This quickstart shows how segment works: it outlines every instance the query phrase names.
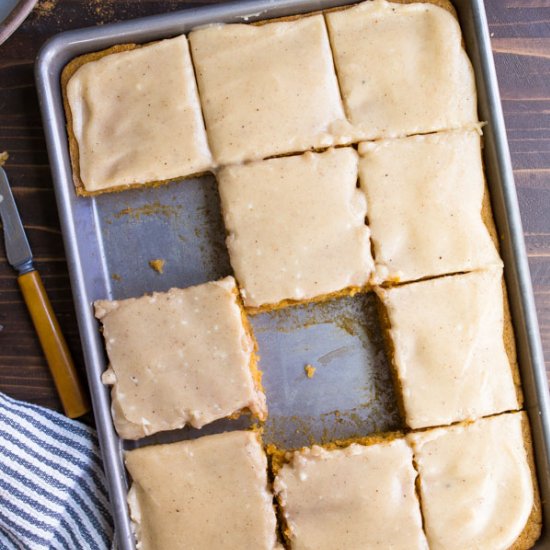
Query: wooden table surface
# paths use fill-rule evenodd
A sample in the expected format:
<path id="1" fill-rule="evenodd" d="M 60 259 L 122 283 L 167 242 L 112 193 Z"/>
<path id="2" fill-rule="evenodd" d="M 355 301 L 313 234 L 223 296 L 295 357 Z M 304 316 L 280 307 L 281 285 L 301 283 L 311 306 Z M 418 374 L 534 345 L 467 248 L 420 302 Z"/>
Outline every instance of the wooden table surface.
<path id="1" fill-rule="evenodd" d="M 33 77 L 33 64 L 37 51 L 46 39 L 60 31 L 200 5 L 207 2 L 184 2 L 176 0 L 41 0 L 23 25 L 0 49 L 0 151 L 7 150 L 11 155 L 8 172 L 35 257 L 36 262 L 78 367 L 83 368 L 79 340 L 41 123 Z M 485 0 L 499 80 L 534 287 L 547 368 L 550 374 L 550 0 Z M 60 405 L 34 331 L 17 286 L 15 274 L 5 260 L 4 251 L 0 245 L 0 324 L 5 327 L 0 333 L 0 390 L 14 397 L 58 409 Z"/>

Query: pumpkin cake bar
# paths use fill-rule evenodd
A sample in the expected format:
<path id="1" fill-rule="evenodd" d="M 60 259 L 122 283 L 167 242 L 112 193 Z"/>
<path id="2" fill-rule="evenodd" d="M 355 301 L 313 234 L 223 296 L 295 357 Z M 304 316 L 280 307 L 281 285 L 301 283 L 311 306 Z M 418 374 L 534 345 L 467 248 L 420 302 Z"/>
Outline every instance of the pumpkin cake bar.
<path id="1" fill-rule="evenodd" d="M 234 279 L 228 278 L 184 289 L 172 289 L 166 292 L 118 301 L 99 301 L 95 303 L 96 317 L 101 320 L 110 365 L 103 375 L 103 382 L 112 386 L 112 411 L 115 427 L 122 438 L 135 439 L 161 431 L 181 428 L 188 424 L 197 428 L 218 419 L 248 410 L 260 419 L 265 419 L 267 413 L 265 396 L 260 385 L 260 376 L 256 366 L 255 342 L 242 311 Z"/>
<path id="2" fill-rule="evenodd" d="M 276 522 L 271 493 L 268 488 L 266 457 L 256 432 L 236 431 L 171 444 L 145 447 L 125 453 L 126 466 L 132 478 L 132 484 L 128 496 L 131 517 L 138 542 L 137 547 L 142 550 L 165 549 L 214 549 L 241 550 L 247 548 L 262 550 L 280 549 L 276 536 Z"/>
<path id="3" fill-rule="evenodd" d="M 260 25 L 233 24 L 212 26 L 191 32 L 189 37 L 207 130 L 215 160 L 221 165 L 320 148 L 351 141 L 350 128 L 346 120 L 335 71 L 325 23 L 321 14 L 288 21 L 266 22 Z"/>
<path id="4" fill-rule="evenodd" d="M 290 461 L 281 466 L 275 478 L 274 487 L 285 523 L 285 536 L 291 550 L 317 549 L 322 550 L 372 548 L 392 548 L 396 550 L 423 550 L 428 548 L 423 531 L 419 502 L 415 490 L 416 471 L 413 466 L 412 449 L 402 437 L 366 445 L 353 443 L 342 449 L 327 449 L 317 446 L 300 450 L 294 453 Z"/>
<path id="5" fill-rule="evenodd" d="M 414 449 L 415 464 L 418 468 L 420 495 L 425 528 L 430 550 L 497 549 L 525 550 L 533 546 L 541 532 L 541 508 L 532 455 L 531 439 L 526 413 L 518 412 L 482 419 L 472 423 L 414 433 L 407 436 Z"/>
<path id="6" fill-rule="evenodd" d="M 502 269 L 494 269 L 412 283 L 387 289 L 377 287 L 376 291 L 383 305 L 382 320 L 384 326 L 403 415 L 408 426 L 414 429 L 448 424 L 521 408 L 522 398 L 511 325 L 505 314 L 502 275 Z"/>
<path id="7" fill-rule="evenodd" d="M 367 207 L 364 195 L 357 187 L 358 156 L 354 148 L 339 148 L 320 153 L 308 153 L 222 168 L 217 174 L 230 258 L 247 310 L 252 313 L 292 304 L 352 293 L 361 289 L 368 283 L 373 268 L 368 229 L 365 224 Z"/>
<path id="8" fill-rule="evenodd" d="M 73 60 L 64 70 L 62 78 L 74 181 L 80 194 L 91 194 L 162 182 L 205 172 L 213 167 L 207 142 L 187 40 L 185 35 L 139 47 L 133 44 L 116 46 L 106 51 L 84 55 Z"/>
<path id="9" fill-rule="evenodd" d="M 436 0 L 431 3 L 397 3 L 375 0 L 361 3 L 353 7 L 325 14 L 337 71 L 347 114 L 357 135 L 366 140 L 409 135 L 477 125 L 477 108 L 474 73 L 462 43 L 461 31 L 450 1 Z"/>
<path id="10" fill-rule="evenodd" d="M 369 221 L 376 265 L 375 282 L 380 283 L 385 281 L 402 282 L 495 266 L 503 265 L 487 227 L 494 227 L 488 198 L 484 199 L 486 193 L 481 154 L 480 137 L 476 131 L 455 131 L 359 144 L 361 157 L 359 167 L 361 187 L 366 194 L 369 207 Z"/>

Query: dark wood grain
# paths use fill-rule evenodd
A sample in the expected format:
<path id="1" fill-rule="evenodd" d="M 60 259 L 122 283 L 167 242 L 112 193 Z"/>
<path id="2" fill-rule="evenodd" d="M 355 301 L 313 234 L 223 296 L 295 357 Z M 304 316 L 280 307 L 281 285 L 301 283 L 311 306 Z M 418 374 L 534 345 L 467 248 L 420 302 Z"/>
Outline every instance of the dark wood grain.
<path id="1" fill-rule="evenodd" d="M 200 5 L 208 2 L 121 0 L 41 0 L 26 22 L 0 49 L 0 150 L 10 151 L 9 174 L 40 272 L 77 364 L 82 369 L 80 346 L 55 204 L 33 78 L 33 64 L 37 51 L 46 39 L 60 31 Z M 547 366 L 550 374 L 550 3 L 546 0 L 485 0 L 490 27 L 514 167 Z M 20 295 L 14 274 L 0 251 L 0 323 L 5 328 L 0 334 L 0 390 L 15 397 L 59 409 L 60 405 L 39 347 L 38 341 Z"/>

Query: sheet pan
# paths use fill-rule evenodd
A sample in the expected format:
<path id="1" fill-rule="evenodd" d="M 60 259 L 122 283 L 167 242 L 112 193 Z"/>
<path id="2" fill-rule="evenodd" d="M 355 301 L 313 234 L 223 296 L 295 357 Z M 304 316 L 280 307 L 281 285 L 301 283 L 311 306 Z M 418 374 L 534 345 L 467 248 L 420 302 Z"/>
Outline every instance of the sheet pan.
<path id="1" fill-rule="evenodd" d="M 65 64 L 77 55 L 102 49 L 118 43 L 145 42 L 178 35 L 199 26 L 217 22 L 245 22 L 319 10 L 349 3 L 341 0 L 265 0 L 220 4 L 64 33 L 45 43 L 36 61 L 36 79 L 86 367 L 114 515 L 119 548 L 129 550 L 134 547 L 126 503 L 127 480 L 122 460 L 122 450 L 154 442 L 167 442 L 248 425 L 248 418 L 217 422 L 201 430 L 183 430 L 154 435 L 138 443 L 121 441 L 112 428 L 109 393 L 99 379 L 105 367 L 104 347 L 91 305 L 96 298 L 122 298 L 205 282 L 230 273 L 215 181 L 211 176 L 178 182 L 162 187 L 84 198 L 76 196 L 73 188 L 59 77 Z M 401 427 L 371 295 L 363 295 L 318 305 L 308 305 L 252 317 L 252 325 L 258 339 L 270 414 L 265 430 L 265 441 L 289 447 Z M 481 120 L 486 120 L 484 157 L 493 207 L 501 242 L 525 396 L 525 404 L 532 426 L 545 526 L 550 524 L 550 415 L 548 387 L 516 193 L 483 1 L 479 0 L 455 0 L 467 49 L 476 73 Z M 166 259 L 165 273 L 161 276 L 147 266 L 149 259 Z M 549 548 L 550 536 L 546 527 L 536 548 Z M 308 380 L 303 370 L 308 363 L 318 367 L 315 376 Z"/>

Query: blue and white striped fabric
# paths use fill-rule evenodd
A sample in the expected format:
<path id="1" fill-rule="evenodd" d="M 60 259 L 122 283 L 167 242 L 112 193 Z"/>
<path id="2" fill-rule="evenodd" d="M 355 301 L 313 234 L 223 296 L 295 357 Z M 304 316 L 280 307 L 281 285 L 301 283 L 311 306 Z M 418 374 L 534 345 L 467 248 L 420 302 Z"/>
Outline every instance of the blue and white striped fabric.
<path id="1" fill-rule="evenodd" d="M 110 549 L 113 529 L 101 458 L 99 454 L 95 431 L 79 422 L 71 420 L 53 411 L 14 400 L 0 393 L 0 549 L 35 550 L 66 549 Z"/>

